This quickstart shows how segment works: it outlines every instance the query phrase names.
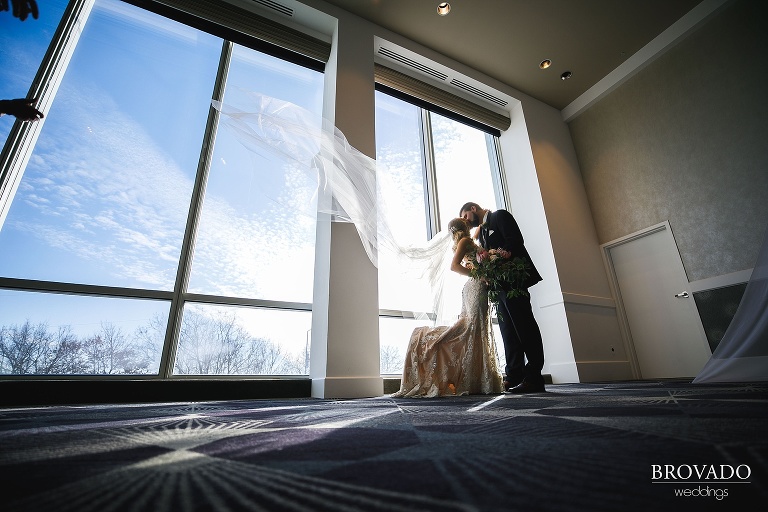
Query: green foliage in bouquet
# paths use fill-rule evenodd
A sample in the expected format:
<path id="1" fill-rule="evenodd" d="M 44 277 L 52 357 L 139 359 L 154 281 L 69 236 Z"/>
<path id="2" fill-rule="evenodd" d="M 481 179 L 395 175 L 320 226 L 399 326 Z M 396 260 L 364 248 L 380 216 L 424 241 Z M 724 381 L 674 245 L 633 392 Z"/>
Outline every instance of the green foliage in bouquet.
<path id="1" fill-rule="evenodd" d="M 526 259 L 517 257 L 512 258 L 511 253 L 503 249 L 478 249 L 475 257 L 470 268 L 471 277 L 485 281 L 488 285 L 488 296 L 491 303 L 497 304 L 500 298 L 500 294 L 505 293 L 508 298 L 528 295 L 527 289 L 524 285 L 529 275 L 530 266 Z"/>

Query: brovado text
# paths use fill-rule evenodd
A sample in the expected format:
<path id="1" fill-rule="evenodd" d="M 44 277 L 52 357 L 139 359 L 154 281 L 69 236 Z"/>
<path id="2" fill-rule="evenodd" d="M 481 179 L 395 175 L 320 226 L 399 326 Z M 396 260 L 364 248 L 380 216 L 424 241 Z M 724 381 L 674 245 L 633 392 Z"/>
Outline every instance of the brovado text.
<path id="1" fill-rule="evenodd" d="M 751 475 L 751 468 L 745 464 L 734 466 L 728 464 L 714 465 L 707 465 L 687 464 L 673 465 L 669 464 L 661 465 L 652 464 L 652 480 L 657 481 L 661 480 L 666 481 L 687 481 L 693 479 L 700 481 L 704 480 L 713 481 L 729 481 L 735 479 L 742 481 L 748 480 Z"/>

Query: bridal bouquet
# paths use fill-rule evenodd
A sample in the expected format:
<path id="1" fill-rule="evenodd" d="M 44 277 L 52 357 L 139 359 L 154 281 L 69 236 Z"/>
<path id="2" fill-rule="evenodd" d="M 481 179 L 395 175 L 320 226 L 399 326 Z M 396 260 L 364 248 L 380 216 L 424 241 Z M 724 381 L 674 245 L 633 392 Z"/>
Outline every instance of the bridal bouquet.
<path id="1" fill-rule="evenodd" d="M 488 250 L 479 248 L 470 269 L 471 277 L 487 281 L 489 290 L 488 294 L 489 300 L 494 304 L 498 303 L 500 293 L 504 293 L 510 298 L 529 294 L 524 284 L 529 275 L 528 271 L 530 267 L 526 260 L 518 257 L 512 258 L 511 253 L 503 249 L 492 249 Z"/>

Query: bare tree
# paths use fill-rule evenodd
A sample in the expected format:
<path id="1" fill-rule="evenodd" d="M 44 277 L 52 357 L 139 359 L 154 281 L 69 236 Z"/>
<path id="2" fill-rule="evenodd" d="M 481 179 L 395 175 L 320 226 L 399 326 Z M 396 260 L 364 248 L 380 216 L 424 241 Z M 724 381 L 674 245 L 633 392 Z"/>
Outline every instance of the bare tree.
<path id="1" fill-rule="evenodd" d="M 156 315 L 130 338 L 110 322 L 103 322 L 99 331 L 80 340 L 72 333 L 70 326 L 62 326 L 55 332 L 50 331 L 46 323 L 34 325 L 28 320 L 20 326 L 13 325 L 0 328 L 0 374 L 89 374 L 93 375 L 144 374 L 157 372 L 166 329 L 166 319 L 161 315 Z M 235 312 L 225 313 L 213 318 L 188 310 L 183 317 L 174 371 L 181 374 L 208 375 L 232 375 L 301 374 L 305 365 L 304 359 L 284 354 L 280 346 L 266 339 L 253 337 L 238 323 Z"/>
<path id="2" fill-rule="evenodd" d="M 211 322 L 216 335 L 215 342 L 218 348 L 212 347 L 216 353 L 215 360 L 215 374 L 231 374 L 254 373 L 251 367 L 253 362 L 251 346 L 252 342 L 251 337 L 241 326 L 237 325 L 236 317 L 234 313 L 222 315 Z"/>
<path id="3" fill-rule="evenodd" d="M 183 319 L 175 364 L 176 372 L 183 374 L 213 374 L 217 375 L 276 374 L 290 367 L 279 346 L 265 339 L 252 337 L 242 326 L 238 325 L 236 313 L 224 313 L 213 319 L 191 311 L 186 311 Z"/>
<path id="4" fill-rule="evenodd" d="M 81 358 L 81 344 L 68 326 L 62 326 L 55 332 L 49 331 L 47 324 L 43 323 L 32 325 L 28 319 L 24 324 L 20 325 L 5 326 L 0 329 L 0 355 L 3 361 L 2 366 L 11 374 L 74 374 L 83 373 L 86 369 Z"/>
<path id="5" fill-rule="evenodd" d="M 253 374 L 275 374 L 286 373 L 290 365 L 288 361 L 284 356 L 279 346 L 267 340 L 259 338 L 251 338 L 248 348 L 248 365 Z"/>
<path id="6" fill-rule="evenodd" d="M 45 355 L 42 359 L 45 363 L 38 367 L 36 373 L 43 374 L 80 374 L 85 373 L 86 368 L 82 360 L 81 354 L 82 344 L 71 331 L 71 326 L 59 326 L 45 350 Z"/>
<path id="7" fill-rule="evenodd" d="M 287 375 L 305 375 L 309 373 L 309 352 L 308 349 L 300 353 L 291 355 L 290 354 L 284 355 L 279 369 L 273 373 Z"/>
<path id="8" fill-rule="evenodd" d="M 105 375 L 116 374 L 143 374 L 148 373 L 148 368 L 153 359 L 143 352 L 136 341 L 128 339 L 122 331 L 111 323 L 103 322 L 99 332 L 83 341 L 83 353 L 88 369 L 88 373 Z M 136 340 L 141 341 L 138 335 Z"/>
<path id="9" fill-rule="evenodd" d="M 167 326 L 167 318 L 165 315 L 155 314 L 146 325 L 138 328 L 134 335 L 134 347 L 140 354 L 140 360 L 147 362 L 143 372 L 136 373 L 158 373 L 162 348 L 164 343 Z"/>
<path id="10" fill-rule="evenodd" d="M 212 333 L 207 332 L 207 324 L 203 316 L 186 311 L 183 320 L 180 333 L 179 344 L 176 353 L 175 368 L 177 373 L 184 374 L 209 374 L 212 367 L 209 355 L 205 349 L 208 336 L 212 337 Z"/>
<path id="11" fill-rule="evenodd" d="M 47 328 L 44 323 L 33 327 L 28 320 L 22 326 L 4 326 L 0 332 L 0 354 L 2 355 L 4 370 L 10 374 L 25 374 L 32 373 L 32 369 L 34 365 L 35 351 L 35 339 L 42 339 Z"/>
<path id="12" fill-rule="evenodd" d="M 380 370 L 382 374 L 390 374 L 401 373 L 403 369 L 403 357 L 401 356 L 399 348 L 391 345 L 383 345 L 381 349 L 380 360 Z"/>

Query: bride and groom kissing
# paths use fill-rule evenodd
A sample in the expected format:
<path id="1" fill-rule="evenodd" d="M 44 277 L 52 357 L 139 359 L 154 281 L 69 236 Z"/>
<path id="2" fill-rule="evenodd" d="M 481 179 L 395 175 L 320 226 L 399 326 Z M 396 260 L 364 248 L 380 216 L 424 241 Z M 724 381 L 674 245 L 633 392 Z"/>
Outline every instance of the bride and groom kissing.
<path id="1" fill-rule="evenodd" d="M 544 354 L 541 333 L 533 314 L 529 295 L 499 293 L 496 305 L 498 321 L 505 353 L 505 375 L 499 371 L 492 328 L 487 284 L 483 280 L 469 278 L 462 289 L 462 310 L 457 321 L 450 326 L 420 327 L 413 331 L 408 345 L 400 390 L 391 397 L 433 397 L 454 395 L 506 393 L 519 394 L 545 392 L 543 374 Z M 492 212 L 470 201 L 461 207 L 458 217 L 447 225 L 453 242 L 453 258 L 449 269 L 470 278 L 478 249 L 504 249 L 514 257 L 524 259 L 529 264 L 526 281 L 521 284 L 525 290 L 542 280 L 525 247 L 523 236 L 512 214 L 502 209 Z M 477 228 L 473 236 L 471 230 Z M 480 246 L 475 241 L 477 236 Z"/>

